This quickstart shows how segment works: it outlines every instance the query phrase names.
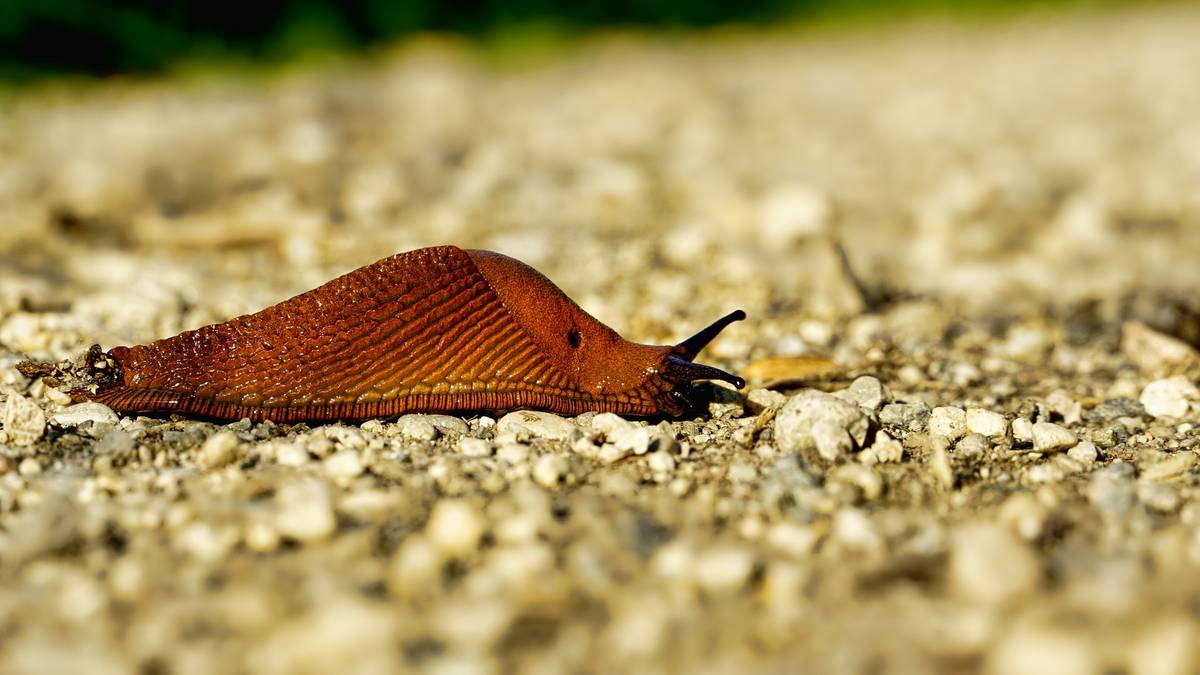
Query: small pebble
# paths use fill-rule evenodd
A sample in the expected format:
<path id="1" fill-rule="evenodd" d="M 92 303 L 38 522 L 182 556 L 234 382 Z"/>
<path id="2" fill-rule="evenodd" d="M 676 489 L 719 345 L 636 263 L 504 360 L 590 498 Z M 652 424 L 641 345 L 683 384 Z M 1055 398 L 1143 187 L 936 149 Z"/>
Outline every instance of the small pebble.
<path id="1" fill-rule="evenodd" d="M 1014 440 L 1024 443 L 1033 443 L 1033 423 L 1029 420 L 1025 418 L 1018 418 L 1013 420 L 1011 427 Z"/>
<path id="2" fill-rule="evenodd" d="M 532 471 L 532 476 L 535 482 L 544 487 L 550 488 L 557 486 L 569 470 L 569 464 L 566 458 L 560 455 L 551 453 L 540 456 L 534 463 Z"/>
<path id="3" fill-rule="evenodd" d="M 536 411 L 517 411 L 505 415 L 498 420 L 495 426 L 495 434 L 500 435 L 515 435 L 524 432 L 535 438 L 541 438 L 551 440 L 569 440 L 574 433 L 579 429 L 569 421 L 551 413 Z"/>
<path id="4" fill-rule="evenodd" d="M 1098 458 L 1098 451 L 1096 445 L 1090 441 L 1084 440 L 1077 444 L 1068 451 L 1068 456 L 1086 467 L 1090 467 Z"/>
<path id="5" fill-rule="evenodd" d="M 796 452 L 807 449 L 819 449 L 825 458 L 836 458 L 853 446 L 851 442 L 861 447 L 866 438 L 869 420 L 859 407 L 829 394 L 813 390 L 806 390 L 792 397 L 778 414 L 775 421 L 775 436 L 780 449 L 786 452 Z"/>
<path id="6" fill-rule="evenodd" d="M 960 526 L 953 532 L 950 556 L 947 569 L 949 584 L 955 593 L 965 599 L 992 605 L 1001 604 L 1034 591 L 1040 583 L 1041 573 L 1037 556 L 1027 545 L 1002 526 L 986 522 L 972 522 Z"/>
<path id="7" fill-rule="evenodd" d="M 474 553 L 487 527 L 487 522 L 482 512 L 470 502 L 462 499 L 444 498 L 436 503 L 426 525 L 425 531 L 431 543 L 447 557 L 459 558 L 468 556 Z"/>
<path id="8" fill-rule="evenodd" d="M 759 414 L 767 410 L 776 410 L 782 407 L 788 401 L 787 396 L 779 392 L 762 388 L 750 389 L 746 396 L 746 402 L 751 413 Z"/>
<path id="9" fill-rule="evenodd" d="M 955 453 L 960 456 L 968 458 L 979 458 L 984 456 L 991 448 L 991 444 L 985 436 L 979 433 L 970 433 L 960 439 L 954 447 Z"/>
<path id="10" fill-rule="evenodd" d="M 676 466 L 676 462 L 673 456 L 668 452 L 661 450 L 648 454 L 648 466 L 650 470 L 656 473 L 670 473 L 674 471 Z"/>
<path id="11" fill-rule="evenodd" d="M 870 376 L 860 376 L 854 380 L 847 389 L 836 392 L 834 395 L 857 405 L 872 413 L 878 411 L 882 405 L 891 399 L 891 394 L 878 378 Z"/>
<path id="12" fill-rule="evenodd" d="M 93 448 L 93 452 L 97 455 L 104 456 L 123 455 L 128 453 L 133 450 L 135 443 L 133 436 L 128 432 L 120 428 L 112 428 L 103 435 L 96 443 Z"/>
<path id="13" fill-rule="evenodd" d="M 899 462 L 903 456 L 903 445 L 884 431 L 879 431 L 876 435 L 872 446 L 859 456 L 862 462 L 869 464 L 880 463 L 892 463 Z"/>
<path id="14" fill-rule="evenodd" d="M 931 412 L 928 406 L 922 402 L 913 403 L 895 403 L 884 405 L 879 413 L 879 420 L 881 424 L 893 427 L 897 427 L 912 432 L 919 432 L 924 430 L 927 426 Z"/>
<path id="15" fill-rule="evenodd" d="M 496 454 L 497 458 L 510 464 L 515 465 L 520 465 L 525 463 L 528 459 L 531 450 L 529 445 L 513 442 L 499 443 L 496 449 Z"/>
<path id="16" fill-rule="evenodd" d="M 966 432 L 966 413 L 963 409 L 951 406 L 941 406 L 933 409 L 928 422 L 929 433 L 944 437 L 950 441 L 954 441 L 962 437 Z"/>
<path id="17" fill-rule="evenodd" d="M 345 449 L 337 452 L 326 458 L 322 463 L 325 473 L 333 478 L 348 479 L 361 475 L 365 469 L 360 453 L 355 450 Z"/>
<path id="18" fill-rule="evenodd" d="M 599 413 L 592 419 L 591 428 L 604 434 L 606 442 L 612 444 L 622 456 L 637 455 L 644 455 L 648 450 L 650 443 L 650 431 L 644 425 L 634 424 L 612 413 Z"/>
<path id="19" fill-rule="evenodd" d="M 966 427 L 969 432 L 993 439 L 1003 437 L 1006 433 L 1008 424 L 1004 416 L 995 412 L 980 408 L 967 408 L 966 413 Z"/>
<path id="20" fill-rule="evenodd" d="M 42 473 L 42 466 L 37 460 L 31 457 L 27 457 L 18 464 L 18 473 L 23 476 L 33 476 Z"/>
<path id="21" fill-rule="evenodd" d="M 51 417 L 51 422 L 59 426 L 68 428 L 75 427 L 89 421 L 96 425 L 105 424 L 116 424 L 119 420 L 117 414 L 104 404 L 89 401 L 75 404 L 60 410 Z"/>
<path id="22" fill-rule="evenodd" d="M 3 429 L 7 436 L 9 443 L 15 446 L 30 446 L 42 437 L 46 422 L 44 413 L 41 408 L 33 401 L 15 393 L 10 393 L 5 404 L 3 415 Z"/>
<path id="23" fill-rule="evenodd" d="M 745 586 L 755 566 L 755 557 L 752 551 L 739 545 L 727 544 L 718 544 L 698 554 L 694 563 L 694 573 L 698 586 L 712 595 L 726 595 L 735 593 Z"/>
<path id="24" fill-rule="evenodd" d="M 413 414 L 400 416 L 396 421 L 396 426 L 402 436 L 416 440 L 432 441 L 438 437 L 438 431 L 427 415 Z"/>
<path id="25" fill-rule="evenodd" d="M 1180 418 L 1186 416 L 1192 403 L 1200 400 L 1200 390 L 1187 378 L 1181 375 L 1151 382 L 1144 388 L 1139 399 L 1140 403 L 1144 406 L 1146 413 L 1154 417 Z"/>
<path id="26" fill-rule="evenodd" d="M 459 453 L 468 457 L 486 457 L 491 455 L 493 451 L 493 446 L 491 442 L 485 439 L 469 437 L 463 437 L 457 442 L 456 447 Z"/>
<path id="27" fill-rule="evenodd" d="M 1033 447 L 1035 452 L 1052 452 L 1066 450 L 1074 446 L 1078 441 L 1077 436 L 1069 430 L 1056 424 L 1047 422 L 1039 422 L 1033 425 Z"/>
<path id="28" fill-rule="evenodd" d="M 1181 477 L 1189 473 L 1197 462 L 1197 455 L 1191 452 L 1179 452 L 1169 456 L 1144 468 L 1141 472 L 1141 478 L 1146 481 L 1166 481 Z"/>
<path id="29" fill-rule="evenodd" d="M 333 507 L 333 497 L 330 489 L 324 481 L 310 477 L 302 477 L 283 483 L 278 489 L 275 499 L 276 510 L 274 521 L 275 528 L 281 535 L 303 542 L 316 541 L 328 537 L 336 528 L 336 520 Z"/>
<path id="30" fill-rule="evenodd" d="M 235 458 L 240 442 L 236 434 L 230 431 L 222 431 L 208 437 L 200 449 L 199 458 L 201 466 L 210 469 L 219 468 L 229 463 Z"/>

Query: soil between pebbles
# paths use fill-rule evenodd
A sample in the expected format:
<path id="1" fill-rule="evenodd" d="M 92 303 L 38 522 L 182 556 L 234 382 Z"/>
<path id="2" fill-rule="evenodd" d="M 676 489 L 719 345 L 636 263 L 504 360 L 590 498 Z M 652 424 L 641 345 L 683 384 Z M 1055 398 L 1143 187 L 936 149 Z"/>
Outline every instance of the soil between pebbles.
<path id="1" fill-rule="evenodd" d="M 686 39 L 615 37 L 524 70 L 492 69 L 453 44 L 420 43 L 366 64 L 237 80 L 227 77 L 119 83 L 21 93 L 0 112 L 0 670 L 13 673 L 794 672 L 1189 673 L 1197 670 L 1200 545 L 1198 368 L 1200 252 L 1200 11 L 1166 6 L 1098 15 L 1035 16 L 995 26 L 920 24 L 850 33 L 772 33 Z M 72 358 L 87 348 L 146 341 L 261 308 L 391 252 L 445 242 L 509 252 L 539 268 L 600 319 L 641 342 L 670 343 L 736 306 L 750 314 L 705 352 L 704 360 L 756 376 L 744 393 L 709 386 L 709 417 L 641 422 L 608 415 L 411 416 L 363 423 L 289 426 L 118 416 L 19 375 L 18 360 Z"/>

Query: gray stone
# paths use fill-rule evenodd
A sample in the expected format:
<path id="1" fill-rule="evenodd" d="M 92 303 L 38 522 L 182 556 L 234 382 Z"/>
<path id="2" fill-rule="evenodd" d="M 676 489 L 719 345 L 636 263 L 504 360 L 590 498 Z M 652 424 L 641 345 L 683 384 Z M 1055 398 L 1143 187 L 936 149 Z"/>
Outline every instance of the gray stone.
<path id="1" fill-rule="evenodd" d="M 1144 406 L 1137 400 L 1126 398 L 1108 399 L 1087 412 L 1085 416 L 1091 422 L 1110 422 L 1122 417 L 1141 417 L 1145 412 Z"/>
<path id="2" fill-rule="evenodd" d="M 97 441 L 92 451 L 98 455 L 121 455 L 129 452 L 134 448 L 135 442 L 132 436 L 124 430 L 119 428 L 112 428 Z"/>
<path id="3" fill-rule="evenodd" d="M 887 426 L 895 427 L 912 432 L 919 432 L 925 430 L 931 411 L 925 403 L 918 401 L 911 403 L 895 403 L 884 405 L 879 412 L 880 423 Z"/>
<path id="4" fill-rule="evenodd" d="M 1135 470 L 1130 464 L 1118 460 L 1106 467 L 1095 471 L 1092 475 L 1087 490 L 1088 501 L 1099 511 L 1110 517 L 1120 517 L 1127 513 L 1136 502 L 1135 487 L 1132 478 Z"/>
<path id="5" fill-rule="evenodd" d="M 983 457 L 992 446 L 986 437 L 978 433 L 970 433 L 959 440 L 955 447 L 955 454 L 965 457 L 972 458 Z"/>
<path id="6" fill-rule="evenodd" d="M 859 407 L 829 394 L 813 390 L 805 390 L 791 398 L 778 414 L 775 421 L 775 438 L 781 450 L 791 452 L 817 448 L 818 442 L 816 424 L 824 422 L 820 429 L 826 452 L 832 451 L 829 442 L 841 443 L 832 439 L 829 430 L 836 428 L 844 431 L 857 446 L 861 447 L 865 441 L 870 421 Z"/>

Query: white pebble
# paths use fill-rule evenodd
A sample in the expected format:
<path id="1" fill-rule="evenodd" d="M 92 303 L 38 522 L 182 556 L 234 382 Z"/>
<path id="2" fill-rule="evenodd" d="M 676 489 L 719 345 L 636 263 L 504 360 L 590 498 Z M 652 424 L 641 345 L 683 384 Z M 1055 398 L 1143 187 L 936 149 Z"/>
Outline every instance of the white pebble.
<path id="1" fill-rule="evenodd" d="M 976 433 L 991 439 L 1002 437 L 1006 434 L 1008 424 L 1004 416 L 995 412 L 980 408 L 968 408 L 966 412 L 966 427 L 972 433 Z"/>
<path id="2" fill-rule="evenodd" d="M 30 446 L 43 436 L 45 425 L 45 416 L 43 411 L 35 402 L 15 393 L 10 393 L 6 402 L 3 415 L 3 427 L 10 444 L 17 446 Z"/>
<path id="3" fill-rule="evenodd" d="M 593 418 L 591 424 L 592 428 L 603 433 L 607 443 L 611 443 L 624 456 L 645 454 L 649 448 L 650 440 L 649 430 L 645 426 L 630 422 L 613 413 L 600 413 Z"/>
<path id="4" fill-rule="evenodd" d="M 757 414 L 769 409 L 777 409 L 782 407 L 787 401 L 787 396 L 779 392 L 762 388 L 756 388 L 749 391 L 746 396 L 746 401 L 751 412 Z"/>
<path id="5" fill-rule="evenodd" d="M 966 434 L 966 414 L 963 409 L 951 406 L 941 406 L 933 409 L 928 423 L 929 433 L 947 438 L 950 442 L 956 440 Z"/>
<path id="6" fill-rule="evenodd" d="M 724 544 L 714 546 L 700 553 L 695 560 L 694 574 L 698 585 L 704 590 L 713 594 L 729 594 L 737 592 L 745 585 L 754 569 L 755 561 L 754 554 L 748 549 L 738 545 Z"/>
<path id="7" fill-rule="evenodd" d="M 1172 377 L 1151 382 L 1144 388 L 1139 399 L 1147 413 L 1155 417 L 1165 417 L 1180 418 L 1187 414 L 1192 401 L 1200 400 L 1200 391 L 1186 376 L 1178 375 Z"/>
<path id="8" fill-rule="evenodd" d="M 31 476 L 39 474 L 42 472 L 42 466 L 37 460 L 31 457 L 27 457 L 18 464 L 18 473 L 23 476 Z"/>
<path id="9" fill-rule="evenodd" d="M 857 405 L 869 411 L 874 412 L 880 409 L 883 404 L 891 400 L 891 394 L 878 378 L 870 376 L 860 376 L 854 380 L 847 389 L 836 392 L 834 395 Z"/>
<path id="10" fill-rule="evenodd" d="M 1032 433 L 1035 452 L 1050 452 L 1064 450 L 1071 448 L 1078 442 L 1077 436 L 1069 430 L 1056 424 L 1047 422 L 1039 422 L 1034 424 Z"/>
<path id="11" fill-rule="evenodd" d="M 551 413 L 535 411 L 516 411 L 503 416 L 496 424 L 495 431 L 496 435 L 509 435 L 516 436 L 523 432 L 537 438 L 542 438 L 552 440 L 568 440 L 577 431 L 577 427 L 569 421 Z"/>
<path id="12" fill-rule="evenodd" d="M 1084 467 L 1088 467 L 1094 463 L 1098 457 L 1098 451 L 1095 445 L 1090 441 L 1083 440 L 1070 449 L 1067 454 L 1070 458 L 1081 463 Z"/>
<path id="13" fill-rule="evenodd" d="M 904 449 L 902 444 L 883 431 L 878 431 L 871 447 L 859 456 L 861 461 L 866 464 L 885 463 L 892 463 L 899 462 L 902 458 Z"/>
<path id="14" fill-rule="evenodd" d="M 281 535 L 302 541 L 313 541 L 322 539 L 332 534 L 336 527 L 336 519 L 333 507 L 333 497 L 329 488 L 325 482 L 316 478 L 304 477 L 283 484 L 279 489 L 276 496 L 275 528 Z"/>
<path id="15" fill-rule="evenodd" d="M 438 550 L 426 537 L 419 534 L 414 534 L 407 537 L 396 551 L 389 565 L 389 585 L 401 597 L 410 597 L 428 592 L 434 585 L 440 572 L 443 560 Z"/>
<path id="16" fill-rule="evenodd" d="M 1012 425 L 1012 432 L 1014 440 L 1030 444 L 1033 440 L 1033 423 L 1029 420 L 1025 418 L 1018 418 L 1013 420 Z"/>
<path id="17" fill-rule="evenodd" d="M 948 569 L 949 584 L 955 593 L 963 598 L 988 604 L 999 604 L 1033 591 L 1040 581 L 1041 573 L 1037 557 L 1027 545 L 1002 526 L 994 523 L 976 522 L 960 526 L 953 534 Z"/>
<path id="18" fill-rule="evenodd" d="M 848 435 L 848 440 L 861 447 L 865 441 L 869 426 L 869 419 L 858 406 L 826 393 L 814 390 L 805 390 L 792 397 L 779 412 L 775 422 L 775 434 L 779 448 L 785 452 L 795 452 L 808 449 L 819 449 L 818 436 L 823 444 L 823 456 L 838 456 L 846 446 L 840 437 Z M 841 432 L 841 436 L 832 432 L 835 429 Z M 827 422 L 818 428 L 820 421 Z"/>
<path id="19" fill-rule="evenodd" d="M 660 450 L 650 454 L 648 457 L 648 465 L 651 471 L 658 473 L 670 473 L 674 471 L 676 466 L 675 460 L 669 452 L 665 452 Z"/>
<path id="20" fill-rule="evenodd" d="M 520 443 L 511 442 L 507 443 L 502 443 L 497 447 L 496 454 L 499 459 L 513 465 L 519 465 L 525 463 L 528 459 L 530 452 L 530 446 Z"/>
<path id="21" fill-rule="evenodd" d="M 339 451 L 328 457 L 323 461 L 323 467 L 326 474 L 334 478 L 347 479 L 356 477 L 363 473 L 365 469 L 359 452 L 355 450 L 345 449 Z"/>
<path id="22" fill-rule="evenodd" d="M 207 438 L 201 448 L 199 455 L 200 464 L 206 468 L 211 469 L 222 467 L 230 462 L 235 458 L 240 442 L 236 434 L 230 431 L 221 431 Z"/>
<path id="23" fill-rule="evenodd" d="M 116 424 L 119 420 L 117 414 L 110 408 L 103 404 L 95 402 L 83 402 L 66 407 L 54 414 L 51 418 L 52 422 L 61 427 L 76 427 L 88 421 L 98 424 Z"/>
<path id="24" fill-rule="evenodd" d="M 412 414 L 399 417 L 396 422 L 397 428 L 402 435 L 410 439 L 431 441 L 437 437 L 438 433 L 437 428 L 429 421 L 425 415 Z"/>
<path id="25" fill-rule="evenodd" d="M 274 451 L 276 462 L 281 465 L 288 466 L 301 466 L 310 462 L 310 456 L 308 451 L 302 444 L 295 442 L 285 442 L 277 445 Z"/>
<path id="26" fill-rule="evenodd" d="M 448 557 L 464 557 L 474 552 L 487 526 L 486 519 L 480 510 L 469 501 L 458 499 L 442 499 L 436 503 L 426 525 L 426 533 L 432 543 Z"/>
<path id="27" fill-rule="evenodd" d="M 470 437 L 463 437 L 458 442 L 456 446 L 459 453 L 468 457 L 486 457 L 491 455 L 493 450 L 492 444 L 489 440 Z"/>
<path id="28" fill-rule="evenodd" d="M 554 487 L 559 483 L 569 470 L 569 464 L 565 458 L 557 454 L 546 454 L 538 458 L 532 469 L 532 476 L 535 482 L 545 487 Z"/>

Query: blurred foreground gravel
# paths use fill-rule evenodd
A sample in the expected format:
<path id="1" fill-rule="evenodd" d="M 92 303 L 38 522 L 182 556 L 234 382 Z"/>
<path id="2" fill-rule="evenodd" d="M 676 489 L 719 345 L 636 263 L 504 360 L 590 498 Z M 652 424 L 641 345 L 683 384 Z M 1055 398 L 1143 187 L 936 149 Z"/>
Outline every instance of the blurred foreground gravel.
<path id="1" fill-rule="evenodd" d="M 608 38 L 534 67 L 493 69 L 451 44 L 414 44 L 366 65 L 241 79 L 209 78 L 51 88 L 18 95 L 0 109 L 0 665 L 2 673 L 167 673 L 952 672 L 1163 675 L 1200 671 L 1200 354 L 1200 10 L 1172 6 L 1099 16 L 1036 17 L 987 27 L 925 24 L 842 33 L 737 34 L 696 39 Z M 504 251 L 538 267 L 596 316 L 634 340 L 672 343 L 729 309 L 745 308 L 751 319 L 731 327 L 701 359 L 744 373 L 753 383 L 741 394 L 709 385 L 710 418 L 632 421 L 609 415 L 410 416 L 355 425 L 216 424 L 180 419 L 124 418 L 20 376 L 18 360 L 73 358 L 89 346 L 143 342 L 261 308 L 387 254 L 440 242 Z"/>

